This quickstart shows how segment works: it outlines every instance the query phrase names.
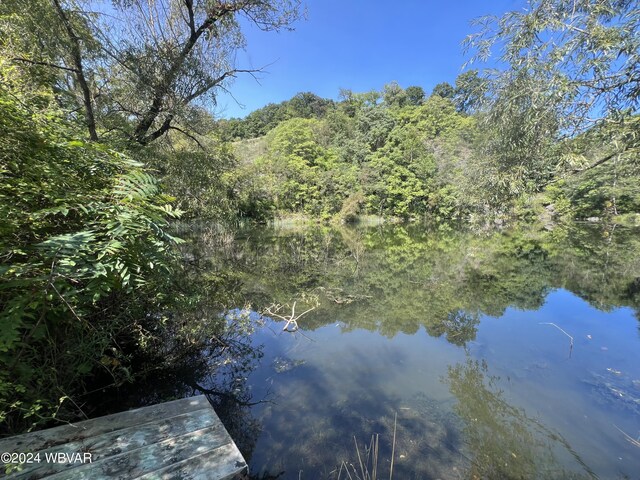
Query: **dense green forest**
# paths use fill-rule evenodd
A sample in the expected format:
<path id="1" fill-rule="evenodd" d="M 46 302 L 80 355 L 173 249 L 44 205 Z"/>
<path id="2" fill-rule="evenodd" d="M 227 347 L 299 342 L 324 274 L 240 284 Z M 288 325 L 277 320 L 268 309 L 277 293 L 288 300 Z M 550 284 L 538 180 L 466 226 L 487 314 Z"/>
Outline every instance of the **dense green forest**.
<path id="1" fill-rule="evenodd" d="M 539 215 L 575 219 L 611 217 L 638 212 L 640 207 L 635 155 L 617 153 L 613 165 L 566 167 L 564 162 L 587 161 L 614 154 L 615 137 L 596 128 L 575 137 L 561 139 L 559 132 L 541 132 L 518 152 L 526 160 L 511 167 L 514 158 L 503 158 L 506 146 L 494 143 L 501 133 L 485 119 L 491 112 L 477 111 L 472 105 L 481 105 L 485 99 L 478 96 L 487 88 L 476 70 L 460 75 L 455 87 L 442 82 L 427 99 L 422 88 L 414 86 L 403 89 L 395 83 L 387 84 L 382 91 L 359 94 L 343 90 L 339 103 L 322 99 L 310 93 L 302 93 L 278 105 L 269 105 L 241 119 L 221 121 L 223 138 L 232 140 L 240 164 L 226 176 L 236 196 L 239 215 L 260 219 L 299 213 L 317 219 L 335 219 L 349 222 L 364 214 L 406 219 L 465 220 L 509 219 Z M 523 131 L 507 132 L 519 140 L 527 134 Z M 613 143 L 603 151 L 603 136 Z M 263 132 L 263 137 L 251 138 Z"/>
<path id="2" fill-rule="evenodd" d="M 481 22 L 479 32 L 468 38 L 469 55 L 478 61 L 497 50 L 503 70 L 466 70 L 451 85 L 443 81 L 428 93 L 419 85 L 403 87 L 392 81 L 377 92 L 340 91 L 337 101 L 302 92 L 285 102 L 265 106 L 242 119 L 216 119 L 208 112 L 217 92 L 238 75 L 253 73 L 234 66 L 234 52 L 245 46 L 240 25 L 248 21 L 262 29 L 276 31 L 292 27 L 301 18 L 301 4 L 295 0 L 196 0 L 174 1 L 115 0 L 102 3 L 66 0 L 10 0 L 0 3 L 0 418 L 2 434 L 20 432 L 92 414 L 89 396 L 155 374 L 165 366 L 175 366 L 213 345 L 228 323 L 219 313 L 238 304 L 225 293 L 233 289 L 233 276 L 206 274 L 190 268 L 175 231 L 175 219 L 208 219 L 222 230 L 247 219 L 258 222 L 294 216 L 317 222 L 354 222 L 367 214 L 400 221 L 454 222 L 486 227 L 526 221 L 549 229 L 574 219 L 638 225 L 640 212 L 640 72 L 640 12 L 635 1 L 589 0 L 531 0 L 528 10 Z"/>

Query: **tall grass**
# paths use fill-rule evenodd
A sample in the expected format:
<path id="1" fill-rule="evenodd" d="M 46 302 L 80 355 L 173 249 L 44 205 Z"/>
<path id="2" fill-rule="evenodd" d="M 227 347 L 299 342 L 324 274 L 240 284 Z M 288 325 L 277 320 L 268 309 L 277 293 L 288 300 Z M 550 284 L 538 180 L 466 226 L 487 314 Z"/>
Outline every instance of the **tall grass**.
<path id="1" fill-rule="evenodd" d="M 343 461 L 338 470 L 337 475 L 337 480 L 380 480 L 383 478 L 378 470 L 379 456 L 379 434 L 374 434 L 371 438 L 369 445 L 365 445 L 361 451 L 355 436 L 353 437 L 355 446 L 357 458 L 357 464 L 349 462 Z M 394 428 L 389 473 L 389 480 L 392 480 L 395 454 L 396 435 L 397 423 L 397 412 L 394 419 Z"/>

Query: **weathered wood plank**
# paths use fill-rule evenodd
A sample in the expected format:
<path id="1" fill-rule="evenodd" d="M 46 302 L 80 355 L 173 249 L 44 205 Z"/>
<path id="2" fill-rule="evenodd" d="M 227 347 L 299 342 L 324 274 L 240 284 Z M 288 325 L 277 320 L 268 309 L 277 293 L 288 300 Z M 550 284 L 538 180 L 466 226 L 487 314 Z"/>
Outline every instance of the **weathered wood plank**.
<path id="1" fill-rule="evenodd" d="M 80 441 L 84 439 L 97 436 L 120 429 L 155 421 L 159 418 L 165 418 L 201 409 L 212 409 L 205 396 L 201 396 L 193 397 L 140 408 L 76 423 L 7 438 L 0 440 L 0 451 L 9 452 L 34 452 L 75 441 Z"/>
<path id="2" fill-rule="evenodd" d="M 216 425 L 182 435 L 136 449 L 131 450 L 86 464 L 78 465 L 67 470 L 48 477 L 51 480 L 92 480 L 98 478 L 103 478 L 127 480 L 149 473 L 206 453 L 212 450 L 212 445 L 219 446 L 225 442 L 232 445 L 232 441 L 221 425 Z"/>
<path id="3" fill-rule="evenodd" d="M 150 472 L 137 478 L 141 480 L 209 480 L 213 479 L 222 480 L 230 480 L 235 478 L 247 470 L 247 464 L 235 444 L 231 443 L 220 447 L 214 450 L 171 465 L 162 469 Z"/>
<path id="4" fill-rule="evenodd" d="M 40 452 L 41 463 L 26 464 L 21 472 L 14 472 L 9 478 L 27 480 L 43 478 L 79 480 L 103 478 L 128 480 L 132 478 L 157 479 L 200 479 L 231 480 L 247 470 L 247 464 L 204 395 L 147 407 L 42 431 L 0 440 L 0 450 L 22 453 Z M 47 462 L 47 456 L 58 453 L 69 455 L 91 453 L 91 463 L 63 463 Z"/>
<path id="5" fill-rule="evenodd" d="M 215 427 L 223 431 L 223 427 L 212 408 L 210 408 L 198 410 L 168 418 L 160 418 L 155 421 L 118 430 L 82 440 L 61 445 L 40 451 L 41 458 L 60 452 L 68 454 L 90 452 L 94 462 L 139 448 L 209 427 Z M 36 464 L 25 465 L 25 468 L 15 479 L 39 478 L 72 468 L 75 466 L 58 463 L 34 463 Z M 222 443 L 226 443 L 228 439 L 221 435 Z M 212 444 L 209 448 L 214 449 L 219 445 Z"/>

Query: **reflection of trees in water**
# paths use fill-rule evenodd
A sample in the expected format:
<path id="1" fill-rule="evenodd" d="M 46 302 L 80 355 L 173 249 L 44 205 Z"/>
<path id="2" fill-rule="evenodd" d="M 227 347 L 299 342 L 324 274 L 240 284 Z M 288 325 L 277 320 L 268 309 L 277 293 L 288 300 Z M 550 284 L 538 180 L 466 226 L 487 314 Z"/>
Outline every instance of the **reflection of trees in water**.
<path id="1" fill-rule="evenodd" d="M 474 339 L 482 314 L 500 316 L 507 307 L 538 309 L 552 287 L 565 287 L 600 308 L 626 304 L 640 311 L 640 239 L 619 229 L 605 237 L 592 229 L 576 228 L 538 233 L 525 229 L 480 237 L 468 232 L 432 232 L 421 227 L 396 225 L 370 229 L 318 228 L 287 233 L 263 229 L 247 231 L 221 246 L 214 243 L 201 243 L 193 264 L 199 269 L 192 286 L 202 293 L 194 308 L 184 312 L 183 326 L 202 347 L 201 338 L 208 338 L 204 348 L 166 343 L 172 347 L 154 373 L 136 385 L 131 397 L 147 392 L 137 402 L 152 403 L 205 391 L 247 459 L 268 453 L 253 453 L 261 434 L 269 439 L 269 457 L 254 460 L 265 465 L 256 475 L 274 479 L 286 463 L 287 471 L 281 478 L 296 478 L 300 469 L 304 478 L 328 477 L 341 460 L 354 461 L 353 434 L 357 434 L 359 443 L 367 442 L 373 432 L 381 435 L 381 462 L 390 458 L 394 414 L 398 412 L 395 478 L 457 478 L 471 472 L 482 478 L 526 478 L 567 476 L 558 459 L 572 458 L 580 466 L 580 461 L 560 437 L 505 402 L 483 365 L 471 362 L 451 368 L 447 382 L 459 402 L 455 410 L 464 425 L 444 407 L 425 397 L 402 401 L 363 379 L 344 386 L 345 396 L 327 401 L 326 386 L 299 381 L 293 394 L 273 391 L 272 402 L 255 408 L 250 405 L 265 399 L 253 398 L 245 380 L 262 355 L 243 330 L 227 332 L 227 339 L 215 331 L 212 312 L 219 312 L 221 292 L 229 308 L 250 301 L 256 310 L 273 303 L 289 303 L 307 293 L 319 295 L 322 304 L 301 321 L 301 328 L 314 329 L 339 319 L 345 330 L 368 329 L 391 337 L 399 332 L 412 333 L 423 327 L 433 337 L 443 337 L 459 347 Z M 307 378 L 321 378 L 321 373 L 305 371 L 310 365 L 299 367 Z M 469 444 L 461 445 L 463 428 Z M 582 475 L 589 475 L 588 467 L 582 466 Z M 264 421 L 255 418 L 259 410 Z"/>
<path id="2" fill-rule="evenodd" d="M 531 226 L 481 237 L 472 232 L 428 231 L 422 226 L 389 225 L 370 229 L 328 228 L 311 228 L 290 232 L 282 231 L 248 230 L 235 245 L 235 250 L 217 268 L 232 270 L 242 282 L 242 295 L 257 308 L 274 303 L 289 303 L 303 292 L 313 292 L 321 297 L 322 305 L 301 323 L 304 328 L 315 329 L 336 318 L 342 321 L 346 330 L 362 328 L 378 332 L 390 337 L 399 332 L 411 334 L 423 327 L 433 336 L 445 335 L 453 344 L 462 345 L 473 339 L 481 315 L 501 316 L 506 308 L 537 309 L 541 307 L 549 291 L 558 287 L 567 288 L 599 308 L 627 305 L 638 310 L 640 305 L 637 283 L 640 276 L 640 237 L 627 230 L 619 229 L 606 235 L 592 227 L 573 226 L 548 232 L 534 232 Z"/>
<path id="3" fill-rule="evenodd" d="M 616 305 L 640 306 L 640 240 L 619 230 L 605 238 L 586 230 L 537 233 L 521 230 L 481 237 L 462 232 L 429 232 L 420 227 L 395 226 L 371 229 L 319 228 L 288 233 L 265 230 L 245 232 L 220 250 L 219 246 L 202 244 L 197 263 L 200 273 L 202 297 L 218 295 L 231 284 L 228 307 L 250 302 L 256 310 L 273 303 L 289 303 L 309 292 L 321 297 L 321 305 L 300 323 L 303 329 L 313 329 L 338 320 L 345 330 L 368 329 L 391 337 L 399 332 L 412 333 L 423 327 L 433 337 L 443 337 L 459 347 L 474 339 L 482 314 L 500 316 L 508 306 L 526 309 L 539 309 L 550 289 L 562 285 L 601 308 Z M 456 413 L 426 397 L 401 400 L 370 383 L 365 376 L 344 387 L 343 396 L 326 395 L 334 384 L 300 381 L 293 388 L 273 392 L 268 403 L 256 408 L 251 405 L 265 398 L 253 398 L 245 380 L 263 355 L 261 349 L 251 344 L 246 331 L 238 330 L 212 336 L 204 349 L 190 349 L 189 345 L 175 345 L 171 363 L 165 361 L 147 385 L 135 389 L 146 392 L 144 401 L 150 403 L 205 391 L 248 461 L 254 456 L 257 478 L 276 478 L 286 464 L 287 470 L 281 478 L 313 478 L 327 478 L 342 460 L 356 461 L 352 434 L 357 434 L 359 443 L 367 442 L 373 432 L 381 435 L 380 465 L 389 466 L 394 413 L 398 412 L 395 478 L 498 478 L 583 478 L 591 473 L 562 438 L 505 401 L 496 387 L 497 380 L 487 376 L 486 366 L 471 361 L 451 368 L 447 382 L 458 401 Z M 184 328 L 193 330 L 194 338 L 207 337 L 206 318 L 219 311 L 202 302 L 184 316 Z M 305 365 L 298 368 L 305 378 L 322 379 L 322 374 Z M 567 458 L 580 467 L 577 474 L 562 469 Z M 268 453 L 255 450 L 258 437 L 269 442 Z"/>
<path id="4" fill-rule="evenodd" d="M 250 462 L 256 443 L 262 429 L 260 421 L 252 415 L 251 406 L 257 401 L 247 400 L 248 394 L 246 390 L 239 392 L 235 388 L 229 393 L 220 390 L 216 390 L 212 393 L 208 393 L 209 389 L 204 388 L 201 390 L 206 393 L 216 412 L 241 452 L 247 462 Z"/>
<path id="5" fill-rule="evenodd" d="M 471 452 L 472 459 L 471 478 L 507 479 L 560 478 L 597 478 L 595 474 L 562 437 L 560 434 L 543 425 L 537 420 L 526 415 L 524 410 L 513 406 L 504 400 L 502 393 L 497 386 L 499 378 L 488 376 L 486 363 L 468 358 L 466 363 L 449 367 L 447 381 L 451 392 L 457 400 L 454 410 L 464 422 L 464 436 L 467 449 Z M 572 462 L 573 469 L 567 469 L 567 462 Z"/>
<path id="6" fill-rule="evenodd" d="M 252 415 L 251 407 L 267 400 L 263 398 L 255 399 L 247 383 L 249 375 L 258 365 L 263 355 L 263 346 L 253 344 L 251 340 L 252 321 L 247 312 L 242 311 L 237 315 L 232 315 L 224 335 L 216 339 L 218 347 L 206 353 L 209 369 L 207 375 L 185 381 L 197 392 L 206 394 L 227 429 L 247 461 L 249 461 L 261 430 L 260 422 Z"/>
<path id="7" fill-rule="evenodd" d="M 256 367 L 263 355 L 263 347 L 251 343 L 252 324 L 248 316 L 231 314 L 224 317 L 217 313 L 197 310 L 184 314 L 182 326 L 190 330 L 191 336 L 190 341 L 180 343 L 168 341 L 162 343 L 167 346 L 166 350 L 150 350 L 148 358 L 144 358 L 144 364 L 156 366 L 137 378 L 132 383 L 123 385 L 112 395 L 99 394 L 90 401 L 100 404 L 103 412 L 116 411 L 173 400 L 205 393 L 220 418 L 247 460 L 250 458 L 260 431 L 260 424 L 252 415 L 251 407 L 265 399 L 254 399 L 247 383 L 247 377 Z"/>
<path id="8" fill-rule="evenodd" d="M 477 328 L 480 322 L 480 316 L 478 312 L 470 313 L 460 310 L 449 312 L 443 321 L 427 327 L 427 331 L 431 336 L 438 337 L 445 335 L 448 341 L 454 345 L 463 346 L 468 342 L 475 339 Z"/>
<path id="9" fill-rule="evenodd" d="M 618 228 L 606 225 L 588 228 L 573 225 L 558 233 L 562 237 L 557 240 L 563 249 L 554 253 L 553 261 L 563 283 L 561 285 L 587 301 L 596 308 L 607 311 L 620 306 L 628 306 L 636 310 L 636 316 L 640 318 L 640 295 L 638 288 L 640 281 L 640 236 L 637 228 Z"/>

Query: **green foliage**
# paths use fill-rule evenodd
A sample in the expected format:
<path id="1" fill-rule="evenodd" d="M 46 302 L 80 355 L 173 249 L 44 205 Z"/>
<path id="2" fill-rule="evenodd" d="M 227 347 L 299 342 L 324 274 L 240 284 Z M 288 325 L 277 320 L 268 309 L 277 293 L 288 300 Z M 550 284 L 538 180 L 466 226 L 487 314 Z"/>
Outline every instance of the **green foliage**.
<path id="1" fill-rule="evenodd" d="M 339 107 L 350 117 L 355 117 L 358 111 L 364 108 L 370 108 L 374 107 L 380 103 L 381 96 L 382 96 L 380 92 L 374 90 L 363 93 L 356 93 L 349 89 L 341 89 L 339 96 L 341 100 Z"/>
<path id="2" fill-rule="evenodd" d="M 263 219 L 278 213 L 301 213 L 323 218 L 334 215 L 344 221 L 353 221 L 355 214 L 387 215 L 406 218 L 430 214 L 441 220 L 460 217 L 464 208 L 462 190 L 455 185 L 462 173 L 459 167 L 471 154 L 477 123 L 472 119 L 459 114 L 451 100 L 435 95 L 424 101 L 421 88 L 413 87 L 413 101 L 404 101 L 406 92 L 392 82 L 382 95 L 375 92 L 360 94 L 345 91 L 341 102 L 319 119 L 295 118 L 281 122 L 262 139 L 238 142 L 239 164 L 228 177 L 235 198 L 239 200 L 241 215 Z M 254 148 L 254 144 L 264 146 L 264 153 Z"/>
<path id="3" fill-rule="evenodd" d="M 603 172 L 595 170 L 585 173 L 579 182 L 568 182 L 565 189 L 568 200 L 573 206 L 572 210 L 574 218 L 605 217 L 626 213 L 640 212 L 640 188 L 634 170 L 630 165 L 620 164 L 616 165 L 613 161 L 611 168 Z"/>
<path id="4" fill-rule="evenodd" d="M 131 372 L 117 339 L 129 342 L 143 341 L 140 324 L 149 306 L 162 300 L 161 286 L 172 273 L 174 238 L 166 232 L 167 220 L 180 214 L 160 192 L 156 181 L 140 164 L 104 146 L 79 140 L 77 131 L 64 120 L 58 112 L 47 110 L 41 112 L 30 110 L 4 88 L 0 90 L 0 128 L 5 133 L 0 141 L 0 243 L 2 254 L 0 258 L 0 333 L 0 417 L 8 430 L 31 428 L 54 417 L 65 417 L 73 408 L 69 399 L 81 392 L 84 381 L 95 371 L 109 371 L 115 384 L 129 379 Z"/>
<path id="5" fill-rule="evenodd" d="M 252 112 L 243 119 L 234 118 L 220 122 L 223 137 L 227 140 L 249 139 L 265 135 L 280 123 L 293 118 L 322 118 L 331 110 L 334 102 L 320 97 L 310 92 L 297 93 L 291 100 L 275 104 L 271 103 Z"/>
<path id="6" fill-rule="evenodd" d="M 435 95 L 424 101 L 419 87 L 412 89 L 414 100 L 404 102 L 405 91 L 392 82 L 382 95 L 376 92 L 361 94 L 343 91 L 343 100 L 319 119 L 296 118 L 281 122 L 262 139 L 239 142 L 236 148 L 239 164 L 228 176 L 230 188 L 243 216 L 264 219 L 279 213 L 302 213 L 320 218 L 336 215 L 339 219 L 352 221 L 355 213 L 393 216 L 405 218 L 428 214 L 441 221 L 468 216 L 476 206 L 465 184 L 476 184 L 478 156 L 478 124 L 474 118 L 457 112 L 453 100 Z"/>
<path id="7" fill-rule="evenodd" d="M 559 0 L 532 0 L 527 10 L 508 12 L 500 18 L 487 17 L 479 20 L 480 31 L 468 37 L 468 46 L 476 49 L 475 59 L 485 60 L 495 48 L 500 50 L 500 60 L 510 67 L 503 71 L 492 71 L 486 83 L 485 107 L 493 141 L 491 151 L 499 163 L 498 169 L 506 173 L 516 193 L 539 191 L 554 174 L 562 173 L 566 166 L 554 148 L 560 139 L 574 139 L 581 134 L 604 128 L 610 135 L 601 136 L 601 145 L 595 148 L 601 154 L 590 163 L 573 169 L 572 173 L 602 165 L 607 169 L 614 169 L 612 159 L 620 156 L 637 157 L 639 145 L 637 114 L 640 89 L 638 74 L 640 39 L 637 34 L 640 29 L 640 12 L 635 1 L 581 0 L 570 2 Z"/>
<path id="8" fill-rule="evenodd" d="M 424 100 L 426 95 L 424 89 L 419 86 L 409 86 L 405 91 L 407 96 L 408 104 L 410 105 L 417 106 L 421 104 Z"/>
<path id="9" fill-rule="evenodd" d="M 518 71 L 508 76 L 507 83 L 501 87 L 501 94 L 496 99 L 488 118 L 490 131 L 495 134 L 491 136 L 487 146 L 490 153 L 497 161 L 497 169 L 511 174 L 517 194 L 539 190 L 551 178 L 553 171 L 553 164 L 558 162 L 553 150 L 557 140 L 560 128 L 557 113 L 547 102 L 552 93 L 547 94 L 540 92 L 537 100 L 520 93 L 529 89 L 544 89 L 545 79 L 533 77 Z"/>
<path id="10" fill-rule="evenodd" d="M 280 213 L 302 213 L 323 218 L 333 215 L 351 217 L 354 204 L 349 199 L 356 193 L 366 200 L 356 206 L 360 214 L 388 215 L 409 219 L 424 215 L 439 221 L 467 219 L 496 221 L 500 224 L 514 217 L 534 219 L 552 212 L 549 221 L 635 213 L 638 209 L 637 173 L 638 157 L 631 145 L 637 137 L 639 117 L 626 117 L 623 129 L 615 123 L 595 127 L 576 137 L 566 139 L 554 92 L 545 90 L 546 77 L 543 70 L 513 69 L 493 79 L 482 77 L 475 69 L 460 75 L 454 88 L 444 83 L 425 101 L 420 86 L 404 90 L 395 82 L 386 85 L 383 92 L 354 93 L 348 90 L 341 91 L 341 101 L 323 110 L 304 125 L 301 118 L 269 123 L 270 133 L 257 142 L 264 143 L 269 154 L 239 156 L 241 166 L 231 174 L 234 196 L 238 199 L 243 216 L 264 219 Z M 563 186 L 553 200 L 545 199 L 544 190 L 552 184 Z M 616 152 L 612 145 L 627 145 Z"/>
<path id="11" fill-rule="evenodd" d="M 369 107 L 365 106 L 357 111 L 356 118 L 356 124 L 358 139 L 365 145 L 365 153 L 374 152 L 385 145 L 388 136 L 395 124 L 395 120 L 393 115 L 390 110 L 379 105 L 374 105 Z"/>
<path id="12" fill-rule="evenodd" d="M 349 196 L 343 203 L 342 207 L 337 215 L 340 220 L 345 223 L 353 223 L 357 221 L 358 215 L 362 213 L 362 208 L 364 203 L 366 199 L 362 193 L 358 191 Z"/>
<path id="13" fill-rule="evenodd" d="M 461 74 L 455 79 L 454 102 L 458 111 L 469 114 L 474 113 L 483 103 L 487 88 L 487 81 L 480 77 L 478 70 L 471 70 Z"/>
<path id="14" fill-rule="evenodd" d="M 3 52 L 13 65 L 30 71 L 34 79 L 40 71 L 45 73 L 43 84 L 53 87 L 55 98 L 82 124 L 92 140 L 117 141 L 133 145 L 147 145 L 163 137 L 174 127 L 185 129 L 197 107 L 215 99 L 217 90 L 227 86 L 230 79 L 241 73 L 254 73 L 250 70 L 235 68 L 234 53 L 246 45 L 240 22 L 245 21 L 265 31 L 287 28 L 300 17 L 300 4 L 298 0 L 253 0 L 222 4 L 205 0 L 178 2 L 171 0 L 157 0 L 152 8 L 143 0 L 111 1 L 111 14 L 87 7 L 82 1 L 73 0 L 52 2 L 36 0 L 27 7 L 18 1 L 3 2 L 0 6 L 0 30 Z"/>
<path id="15" fill-rule="evenodd" d="M 638 54 L 640 43 L 637 33 L 640 26 L 640 14 L 635 1 L 585 0 L 570 2 L 559 0 L 533 0 L 527 10 L 509 12 L 499 19 L 487 17 L 479 20 L 481 31 L 468 37 L 468 45 L 477 49 L 477 58 L 486 58 L 494 46 L 501 45 L 502 58 L 512 69 L 502 72 L 496 72 L 498 76 L 512 76 L 516 71 L 520 76 L 526 72 L 544 80 L 544 83 L 530 85 L 520 91 L 521 95 L 526 96 L 539 105 L 552 105 L 561 115 L 563 128 L 583 130 L 590 127 L 595 120 L 621 113 L 631 113 L 638 108 L 640 81 L 637 76 Z"/>
<path id="16" fill-rule="evenodd" d="M 445 82 L 441 82 L 435 86 L 432 92 L 432 95 L 441 97 L 442 98 L 452 99 L 454 97 L 455 91 L 453 87 L 449 83 Z"/>
<path id="17" fill-rule="evenodd" d="M 383 100 L 385 105 L 390 108 L 397 107 L 401 107 L 405 106 L 408 102 L 408 97 L 405 91 L 399 86 L 397 82 L 392 82 L 384 86 L 382 94 Z"/>
<path id="18" fill-rule="evenodd" d="M 179 269 L 177 239 L 169 234 L 169 222 L 188 208 L 189 214 L 227 221 L 241 206 L 232 188 L 243 184 L 230 174 L 235 161 L 231 145 L 220 141 L 209 114 L 193 103 L 215 99 L 215 90 L 240 72 L 230 65 L 234 50 L 245 46 L 238 18 L 243 16 L 264 30 L 277 30 L 291 24 L 298 17 L 299 1 L 249 1 L 220 8 L 207 1 L 184 2 L 160 1 L 152 9 L 138 0 L 113 2 L 114 15 L 96 14 L 76 1 L 36 1 L 27 8 L 20 2 L 0 2 L 0 357 L 0 421 L 3 433 L 30 430 L 58 420 L 74 420 L 102 402 L 95 394 L 143 377 L 162 368 L 179 366 L 186 356 L 201 356 L 224 327 L 222 289 L 220 281 L 210 282 L 206 294 L 190 284 L 200 279 Z M 303 93 L 291 101 L 286 116 L 319 115 L 331 102 Z M 201 365 L 212 368 L 209 357 Z M 192 288 L 186 293 L 181 282 Z"/>
<path id="19" fill-rule="evenodd" d="M 175 198 L 175 206 L 184 212 L 183 217 L 212 219 L 223 222 L 229 222 L 235 219 L 237 205 L 227 180 L 228 174 L 237 166 L 233 147 L 230 143 L 221 141 L 218 135 L 205 123 L 197 126 L 206 134 L 195 134 L 187 136 L 181 132 L 173 131 L 160 141 L 139 154 L 144 155 L 146 165 L 160 173 L 163 190 Z"/>
<path id="20" fill-rule="evenodd" d="M 270 194 L 276 208 L 284 211 L 310 213 L 318 215 L 322 213 L 321 195 L 321 179 L 326 172 L 332 171 L 335 156 L 334 152 L 320 145 L 317 140 L 320 121 L 312 119 L 291 119 L 281 124 L 270 133 L 267 138 L 267 153 L 257 161 L 257 166 L 268 180 L 267 184 L 271 189 Z"/>
<path id="21" fill-rule="evenodd" d="M 191 218 L 212 218 L 220 220 L 226 220 L 235 213 L 233 203 L 227 192 L 224 180 L 224 172 L 231 167 L 229 166 L 233 159 L 230 144 L 220 144 L 209 149 L 196 151 L 190 150 L 174 152 L 165 163 L 163 171 L 163 187 L 177 199 L 176 204 Z"/>

